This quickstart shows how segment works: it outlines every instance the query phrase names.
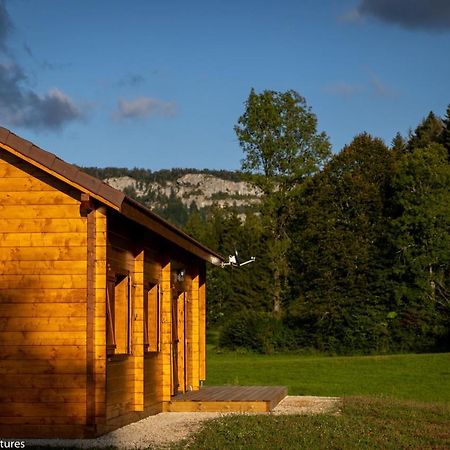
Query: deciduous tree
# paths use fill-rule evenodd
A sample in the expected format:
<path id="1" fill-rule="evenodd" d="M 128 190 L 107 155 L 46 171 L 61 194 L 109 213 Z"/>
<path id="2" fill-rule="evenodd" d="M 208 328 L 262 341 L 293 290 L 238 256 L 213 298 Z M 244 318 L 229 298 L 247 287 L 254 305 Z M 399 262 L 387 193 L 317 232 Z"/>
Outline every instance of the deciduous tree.
<path id="1" fill-rule="evenodd" d="M 268 253 L 273 282 L 272 286 L 273 312 L 280 315 L 282 307 L 282 289 L 288 273 L 287 253 L 290 246 L 290 238 L 287 231 L 287 223 L 292 211 L 293 200 L 306 179 L 318 171 L 330 155 L 330 145 L 326 134 L 317 132 L 317 119 L 302 96 L 292 90 L 281 92 L 266 90 L 258 95 L 253 88 L 245 104 L 245 112 L 238 120 L 235 131 L 245 156 L 242 162 L 242 169 L 250 181 L 263 192 L 261 211 L 264 228 L 267 234 Z"/>

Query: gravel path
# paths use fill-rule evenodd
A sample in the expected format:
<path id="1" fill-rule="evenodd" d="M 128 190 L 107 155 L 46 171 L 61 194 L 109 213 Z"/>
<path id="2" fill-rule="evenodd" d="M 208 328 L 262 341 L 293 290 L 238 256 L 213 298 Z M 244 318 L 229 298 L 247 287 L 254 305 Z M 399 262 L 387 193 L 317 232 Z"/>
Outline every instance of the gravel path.
<path id="1" fill-rule="evenodd" d="M 338 397 L 328 397 L 306 396 L 286 396 L 274 409 L 272 413 L 276 415 L 286 414 L 339 414 L 342 404 L 342 399 Z"/>
<path id="2" fill-rule="evenodd" d="M 137 449 L 151 447 L 163 447 L 186 438 L 198 431 L 203 421 L 238 413 L 222 413 L 194 412 L 184 413 L 168 412 L 154 415 L 116 430 L 96 439 L 58 439 L 46 440 L 42 439 L 26 440 L 27 447 L 34 445 L 46 445 L 54 447 L 61 447 L 96 448 L 115 447 L 121 449 Z M 341 399 L 336 397 L 287 396 L 273 411 L 274 415 L 285 414 L 338 414 L 341 406 Z"/>

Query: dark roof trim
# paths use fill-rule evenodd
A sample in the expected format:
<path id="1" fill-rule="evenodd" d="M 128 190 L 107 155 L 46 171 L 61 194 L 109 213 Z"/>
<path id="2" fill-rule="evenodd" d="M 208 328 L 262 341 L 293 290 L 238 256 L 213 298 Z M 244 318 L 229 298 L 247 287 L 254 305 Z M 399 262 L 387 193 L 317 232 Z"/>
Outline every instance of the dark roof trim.
<path id="1" fill-rule="evenodd" d="M 52 153 L 46 151 L 36 146 L 32 143 L 16 135 L 7 129 L 0 126 L 0 145 L 4 146 L 6 150 L 11 151 L 18 156 L 35 165 L 64 181 L 90 194 L 96 199 L 120 212 L 126 217 L 142 225 L 179 246 L 189 252 L 215 265 L 220 265 L 223 261 L 223 257 L 209 249 L 173 225 L 166 221 L 138 202 L 100 180 L 87 174 L 71 164 L 65 162 Z"/>
<path id="2" fill-rule="evenodd" d="M 157 215 L 140 203 L 130 197 L 125 196 L 121 211 L 123 215 L 135 221 L 157 233 L 161 236 L 178 245 L 186 250 L 215 265 L 220 265 L 223 261 L 223 257 L 209 249 L 205 246 L 196 240 L 173 225 L 169 223 Z"/>
<path id="3" fill-rule="evenodd" d="M 0 144 L 4 144 L 24 157 L 32 163 L 37 163 L 44 168 L 53 172 L 66 180 L 78 185 L 105 202 L 119 210 L 124 199 L 125 195 L 121 192 L 113 188 L 100 180 L 89 175 L 83 172 L 72 164 L 67 163 L 59 158 L 54 154 L 44 150 L 36 146 L 32 143 L 18 136 L 4 128 L 0 127 Z"/>

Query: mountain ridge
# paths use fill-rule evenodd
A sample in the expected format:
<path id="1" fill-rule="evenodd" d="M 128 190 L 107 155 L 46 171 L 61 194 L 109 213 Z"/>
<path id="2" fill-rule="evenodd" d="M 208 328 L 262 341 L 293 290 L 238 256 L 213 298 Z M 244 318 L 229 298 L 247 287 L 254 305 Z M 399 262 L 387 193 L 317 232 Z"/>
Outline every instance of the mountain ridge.
<path id="1" fill-rule="evenodd" d="M 190 209 L 203 210 L 212 207 L 224 208 L 232 206 L 243 212 L 260 202 L 261 191 L 244 179 L 241 172 L 235 171 L 201 169 L 186 169 L 180 168 L 159 170 L 154 172 L 148 169 L 134 168 L 134 169 L 111 167 L 102 168 L 94 167 L 85 167 L 81 169 L 100 179 L 115 188 L 134 198 L 178 225 L 183 225 Z"/>

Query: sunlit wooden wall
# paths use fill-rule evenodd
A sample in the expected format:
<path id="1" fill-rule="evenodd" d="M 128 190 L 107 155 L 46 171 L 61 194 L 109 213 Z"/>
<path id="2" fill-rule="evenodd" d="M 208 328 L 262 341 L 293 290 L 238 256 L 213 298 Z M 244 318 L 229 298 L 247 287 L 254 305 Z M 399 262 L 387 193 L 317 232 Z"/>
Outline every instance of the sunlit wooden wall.
<path id="1" fill-rule="evenodd" d="M 180 344 L 177 356 L 184 373 L 178 372 L 178 392 L 199 388 L 201 380 L 205 380 L 205 263 L 117 213 L 97 203 L 85 210 L 85 199 L 79 191 L 14 156 L 0 147 L 0 437 L 87 437 L 102 433 L 166 409 L 174 391 L 172 313 L 173 302 L 181 296 L 184 300 L 177 304 L 178 316 L 185 319 L 178 327 Z M 128 354 L 116 357 L 106 355 L 106 289 L 108 276 L 114 271 L 130 275 L 130 346 Z M 146 289 L 152 285 L 158 285 L 159 298 L 158 327 L 158 343 L 144 349 L 144 301 Z M 179 283 L 174 281 L 174 274 L 181 269 L 185 271 L 185 279 Z"/>
<path id="2" fill-rule="evenodd" d="M 46 435 L 50 432 L 60 436 L 82 434 L 86 419 L 86 354 L 87 218 L 80 213 L 80 194 L 35 168 L 0 149 L 0 387 L 0 436 Z"/>

